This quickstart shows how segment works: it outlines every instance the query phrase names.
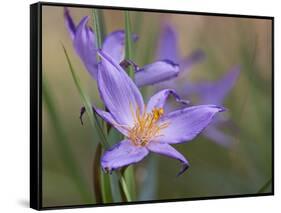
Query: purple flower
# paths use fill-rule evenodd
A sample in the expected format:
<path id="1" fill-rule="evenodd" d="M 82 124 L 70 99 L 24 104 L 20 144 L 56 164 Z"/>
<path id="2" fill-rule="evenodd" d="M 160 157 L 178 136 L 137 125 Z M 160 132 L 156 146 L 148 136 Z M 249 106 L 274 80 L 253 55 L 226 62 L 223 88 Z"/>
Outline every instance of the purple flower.
<path id="1" fill-rule="evenodd" d="M 234 86 L 239 76 L 240 71 L 240 67 L 236 66 L 231 69 L 224 75 L 216 81 L 206 81 L 194 84 L 185 85 L 183 89 L 182 88 L 182 93 L 186 96 L 196 95 L 198 99 L 197 103 L 204 104 L 211 104 L 222 105 L 226 97 Z M 232 145 L 235 140 L 232 136 L 226 134 L 218 128 L 220 126 L 229 122 L 229 119 L 222 116 L 218 116 L 212 123 L 203 133 L 206 137 L 210 139 L 216 143 L 223 146 L 228 147 Z"/>
<path id="2" fill-rule="evenodd" d="M 82 19 L 77 26 L 75 24 L 67 8 L 64 8 L 64 12 L 65 22 L 67 28 L 71 39 L 73 43 L 73 46 L 76 52 L 79 56 L 88 71 L 93 78 L 96 78 L 97 74 L 97 70 L 96 49 L 96 40 L 95 35 L 91 28 L 87 26 L 87 23 L 89 19 L 87 16 L 82 18 Z"/>
<path id="3" fill-rule="evenodd" d="M 189 95 L 193 93 L 197 94 L 199 96 L 200 102 L 200 103 L 204 104 L 208 103 L 209 104 L 215 104 L 219 105 L 223 104 L 224 100 L 231 90 L 234 87 L 237 80 L 240 72 L 240 66 L 236 66 L 231 69 L 219 79 L 215 81 L 203 81 L 199 83 L 187 85 L 183 88 L 185 95 Z"/>
<path id="4" fill-rule="evenodd" d="M 179 64 L 180 68 L 180 72 L 187 71 L 189 71 L 192 66 L 200 62 L 205 58 L 205 54 L 200 50 L 199 49 L 193 52 L 189 55 L 185 57 L 181 57 L 179 53 L 177 33 L 173 27 L 167 24 L 165 24 L 160 34 L 158 45 L 157 54 L 157 58 L 160 60 L 170 60 L 177 64 Z"/>
<path id="5" fill-rule="evenodd" d="M 75 50 L 90 74 L 94 79 L 97 79 L 97 69 L 98 63 L 96 57 L 97 51 L 96 38 L 94 33 L 91 28 L 87 25 L 89 18 L 88 16 L 84 17 L 77 26 L 75 24 L 70 14 L 69 10 L 65 7 L 64 12 L 65 23 L 67 28 Z M 160 82 L 177 76 L 179 72 L 179 66 L 169 60 L 160 60 L 145 66 L 137 71 L 135 75 L 135 80 L 138 86 L 143 86 Z M 113 58 L 117 63 L 121 63 L 124 58 L 125 32 L 122 30 L 118 30 L 109 34 L 105 39 L 102 46 L 102 50 Z M 137 40 L 137 36 L 133 33 L 132 38 L 135 42 Z M 161 70 L 157 73 L 156 70 Z"/>
<path id="6" fill-rule="evenodd" d="M 108 111 L 108 112 L 95 108 L 96 112 L 105 120 L 113 126 L 126 137 L 126 138 L 104 153 L 101 160 L 101 165 L 104 170 L 110 172 L 117 169 L 140 161 L 151 152 L 167 156 L 178 160 L 182 163 L 182 168 L 178 174 L 182 174 L 190 165 L 183 155 L 171 146 L 173 144 L 182 143 L 194 139 L 213 119 L 216 113 L 223 111 L 223 108 L 213 105 L 203 105 L 188 107 L 168 113 L 165 113 L 163 108 L 168 97 L 173 96 L 179 102 L 185 104 L 186 102 L 180 99 L 174 90 L 170 89 L 162 90 L 151 97 L 146 105 L 145 105 L 139 89 L 118 63 L 104 51 L 97 52 L 101 58 L 101 63 L 99 66 L 97 79 L 100 95 Z"/>
<path id="7" fill-rule="evenodd" d="M 196 95 L 199 100 L 198 103 L 201 104 L 211 104 L 222 105 L 226 96 L 227 96 L 233 87 L 239 75 L 239 67 L 234 67 L 225 75 L 217 81 L 212 82 L 206 81 L 200 83 L 192 84 L 188 81 L 184 86 L 180 85 L 176 78 L 170 81 L 158 86 L 168 86 L 180 92 L 180 96 L 189 97 Z M 181 59 L 179 55 L 179 51 L 177 45 L 177 32 L 171 27 L 173 26 L 165 25 L 160 36 L 158 50 L 157 54 L 159 59 L 168 59 L 174 62 L 179 64 L 180 72 L 182 72 L 185 70 L 189 71 L 192 65 L 196 64 L 204 58 L 204 55 L 202 51 L 198 50 L 193 53 L 189 56 L 183 59 Z M 232 144 L 234 140 L 234 138 L 222 132 L 218 127 L 220 125 L 229 120 L 220 116 L 212 122 L 212 123 L 203 133 L 206 137 L 219 144 L 224 146 L 228 146 Z"/>

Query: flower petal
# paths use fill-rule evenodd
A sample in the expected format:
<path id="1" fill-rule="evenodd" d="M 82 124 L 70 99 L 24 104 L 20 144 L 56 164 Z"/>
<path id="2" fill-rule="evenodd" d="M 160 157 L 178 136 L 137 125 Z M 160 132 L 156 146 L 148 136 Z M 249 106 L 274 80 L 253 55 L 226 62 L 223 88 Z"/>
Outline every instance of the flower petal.
<path id="1" fill-rule="evenodd" d="M 107 54 L 102 51 L 98 51 L 101 58 L 101 64 L 98 73 L 98 87 L 102 98 L 107 108 L 113 116 L 118 123 L 122 125 L 133 126 L 134 122 L 135 116 L 134 116 L 137 110 L 142 114 L 144 106 L 143 100 L 141 94 L 139 90 L 132 80 L 122 68 Z"/>
<path id="2" fill-rule="evenodd" d="M 106 37 L 104 42 L 103 45 L 102 50 L 113 58 L 116 62 L 120 63 L 124 58 L 124 53 L 125 53 L 124 49 L 125 43 L 125 32 L 122 30 L 118 30 L 111 33 Z M 132 40 L 135 41 L 137 40 L 137 37 L 134 33 L 132 36 Z"/>
<path id="3" fill-rule="evenodd" d="M 103 169 L 103 170 L 108 171 L 110 172 L 119 168 L 125 166 L 136 163 L 142 160 L 149 152 L 145 147 L 139 147 L 135 146 L 128 140 L 124 140 L 119 143 L 115 145 L 111 148 L 105 152 L 101 159 L 101 165 Z"/>
<path id="4" fill-rule="evenodd" d="M 204 136 L 208 138 L 217 144 L 227 148 L 230 148 L 235 143 L 235 139 L 231 136 L 226 134 L 217 128 L 213 125 L 211 125 L 203 131 Z"/>
<path id="5" fill-rule="evenodd" d="M 223 103 L 224 99 L 234 86 L 236 82 L 240 72 L 240 68 L 238 66 L 233 68 L 228 72 L 220 79 L 214 82 L 207 81 L 191 85 L 189 85 L 185 86 L 184 90 L 186 95 L 193 93 L 198 95 L 200 100 L 201 105 L 202 104 L 215 104 L 220 105 Z"/>
<path id="6" fill-rule="evenodd" d="M 115 128 L 121 133 L 126 136 L 127 136 L 128 133 L 126 129 L 122 127 L 123 126 L 117 123 L 117 122 L 112 115 L 108 112 L 95 108 L 94 107 L 95 112 L 103 119 L 110 124 Z"/>
<path id="7" fill-rule="evenodd" d="M 201 94 L 204 98 L 204 102 L 208 101 L 208 103 L 215 104 L 222 104 L 223 101 L 226 96 L 231 90 L 234 86 L 239 75 L 240 71 L 240 67 L 238 67 L 238 66 L 233 68 L 229 71 L 220 79 L 217 82 L 216 81 L 211 89 L 211 90 L 208 94 Z M 212 92 L 212 94 L 209 93 Z"/>
<path id="8" fill-rule="evenodd" d="M 74 22 L 70 14 L 69 9 L 65 7 L 64 10 L 64 14 L 65 24 L 69 32 L 71 39 L 72 40 L 74 39 L 76 31 L 76 27 Z"/>
<path id="9" fill-rule="evenodd" d="M 187 103 L 188 105 L 189 101 L 183 100 L 179 97 L 175 90 L 171 89 L 165 89 L 158 92 L 151 97 L 148 102 L 146 110 L 148 111 L 146 112 L 150 112 L 154 109 L 152 108 L 163 108 L 166 102 L 167 98 L 171 95 L 176 99 L 176 101 L 186 105 Z"/>
<path id="10" fill-rule="evenodd" d="M 178 160 L 182 163 L 182 168 L 178 174 L 177 176 L 181 175 L 184 172 L 188 169 L 189 165 L 188 161 L 186 160 L 184 156 L 171 146 L 169 144 L 161 142 L 155 142 L 151 141 L 147 146 L 147 148 L 151 151 L 159 154 L 168 156 L 168 157 L 177 159 Z"/>
<path id="11" fill-rule="evenodd" d="M 161 135 L 157 137 L 153 140 L 164 142 L 171 144 L 179 143 L 191 140 L 197 136 L 200 132 L 208 126 L 213 119 L 216 113 L 224 111 L 224 109 L 220 107 L 213 105 L 201 105 L 197 106 L 189 107 L 183 109 L 177 110 L 167 114 L 160 118 L 159 123 L 167 123 L 169 126 L 161 130 Z"/>
<path id="12" fill-rule="evenodd" d="M 199 49 L 197 50 L 196 50 L 189 55 L 185 58 L 183 58 L 180 62 L 180 67 L 181 71 L 189 71 L 192 66 L 202 61 L 205 57 L 205 55 L 203 51 Z"/>
<path id="13" fill-rule="evenodd" d="M 74 37 L 73 44 L 75 49 L 77 53 L 83 62 L 88 71 L 92 77 L 96 79 L 97 75 L 97 66 L 96 53 L 97 53 L 95 36 L 93 32 L 87 25 L 87 23 L 89 19 L 89 17 L 84 17 L 80 22 L 76 30 L 75 39 Z"/>
<path id="14" fill-rule="evenodd" d="M 179 59 L 177 41 L 177 36 L 176 32 L 171 26 L 166 24 L 164 26 L 160 35 L 158 46 L 157 58 L 160 60 L 165 60 L 167 59 L 172 61 L 176 63 L 179 63 Z"/>
<path id="15" fill-rule="evenodd" d="M 161 82 L 168 80 L 177 76 L 179 72 L 179 65 L 172 62 L 173 61 L 167 60 L 163 60 L 161 61 L 157 61 L 151 64 L 147 65 L 140 69 L 135 73 L 135 80 L 136 84 L 140 87 L 142 86 L 149 85 Z"/>

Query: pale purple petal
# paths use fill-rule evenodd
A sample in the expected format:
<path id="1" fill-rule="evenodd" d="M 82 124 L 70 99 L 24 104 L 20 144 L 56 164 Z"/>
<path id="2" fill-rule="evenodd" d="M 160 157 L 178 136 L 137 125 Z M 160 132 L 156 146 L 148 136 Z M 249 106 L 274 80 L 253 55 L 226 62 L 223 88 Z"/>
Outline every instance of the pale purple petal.
<path id="1" fill-rule="evenodd" d="M 65 24 L 67 28 L 71 38 L 71 40 L 73 40 L 75 36 L 76 31 L 76 27 L 74 22 L 70 14 L 69 9 L 65 7 L 64 10 L 64 14 Z"/>
<path id="2" fill-rule="evenodd" d="M 121 133 L 126 136 L 128 135 L 128 132 L 126 128 L 119 124 L 118 123 L 110 113 L 96 108 L 94 108 L 95 112 L 102 118 L 107 122 L 113 126 L 115 128 Z"/>
<path id="3" fill-rule="evenodd" d="M 120 66 L 120 65 L 113 60 L 110 56 L 102 51 L 99 51 L 99 55 L 101 58 L 101 64 L 99 68 L 98 75 L 98 86 L 100 93 L 101 97 L 107 108 L 118 123 L 122 125 L 126 125 L 131 127 L 133 126 L 135 117 L 134 116 L 137 110 L 142 114 L 144 106 L 143 100 L 141 94 L 139 90 L 132 80 L 127 74 Z"/>
<path id="4" fill-rule="evenodd" d="M 155 84 L 161 82 L 169 80 L 169 79 L 177 77 L 177 76 L 179 72 L 179 65 L 172 62 L 173 61 L 167 60 L 163 60 L 161 61 L 157 61 L 151 64 L 147 65 L 140 69 L 135 73 L 135 80 L 136 84 L 140 87 L 142 86 Z"/>
<path id="5" fill-rule="evenodd" d="M 217 128 L 213 125 L 211 125 L 203 131 L 203 134 L 205 137 L 210 139 L 217 144 L 227 148 L 231 147 L 235 142 L 235 138 L 234 138 L 231 136 L 226 134 L 222 131 Z"/>
<path id="6" fill-rule="evenodd" d="M 131 141 L 127 140 L 124 140 L 119 143 L 115 145 L 110 149 L 105 152 L 101 159 L 101 164 L 104 171 L 108 171 L 110 172 L 117 169 L 127 165 L 134 164 L 142 160 L 149 152 L 146 147 L 140 147 L 133 145 Z"/>
<path id="7" fill-rule="evenodd" d="M 182 59 L 179 63 L 180 63 L 180 68 L 181 72 L 185 71 L 186 72 L 191 71 L 189 70 L 193 67 L 192 66 L 200 62 L 204 59 L 205 59 L 205 55 L 203 51 L 199 49 L 197 50 L 196 50 L 186 57 Z"/>
<path id="8" fill-rule="evenodd" d="M 124 58 L 125 49 L 124 51 L 125 45 L 125 32 L 122 30 L 118 30 L 109 34 L 105 39 L 103 45 L 102 50 L 113 58 L 116 62 L 120 63 Z M 135 41 L 137 40 L 137 36 L 133 34 L 132 36 L 132 40 Z"/>
<path id="9" fill-rule="evenodd" d="M 182 167 L 178 175 L 180 175 L 188 169 L 189 165 L 188 161 L 186 160 L 184 156 L 171 146 L 169 144 L 161 142 L 157 142 L 151 141 L 147 146 L 148 149 L 153 152 L 173 158 L 178 160 L 182 163 Z"/>
<path id="10" fill-rule="evenodd" d="M 172 95 L 175 99 L 176 101 L 185 105 L 189 103 L 189 101 L 183 100 L 179 97 L 175 90 L 171 89 L 165 89 L 158 92 L 151 97 L 148 102 L 146 110 L 148 111 L 146 112 L 150 112 L 154 109 L 152 108 L 163 108 L 169 96 Z"/>
<path id="11" fill-rule="evenodd" d="M 226 96 L 231 90 L 234 86 L 237 80 L 240 73 L 240 67 L 238 67 L 238 66 L 233 68 L 224 75 L 219 81 L 215 82 L 215 83 L 212 89 L 213 94 L 212 95 L 208 95 L 208 97 L 204 97 L 204 100 L 207 101 L 209 100 L 213 102 L 208 102 L 211 104 L 222 104 Z"/>
<path id="12" fill-rule="evenodd" d="M 234 86 L 238 78 L 240 72 L 240 68 L 239 67 L 235 67 L 225 74 L 222 78 L 217 81 L 212 82 L 210 81 L 203 82 L 191 85 L 186 85 L 184 90 L 186 95 L 193 93 L 197 94 L 200 97 L 198 97 L 201 104 L 215 104 L 220 105 L 223 103 L 224 99 Z"/>
<path id="13" fill-rule="evenodd" d="M 96 53 L 97 53 L 95 36 L 93 32 L 87 25 L 87 23 L 89 19 L 89 17 L 84 17 L 78 25 L 77 27 L 75 36 L 73 42 L 74 47 L 77 53 L 80 57 L 89 73 L 90 73 L 92 77 L 96 79 L 97 75 L 97 62 L 96 57 L 97 57 Z"/>
<path id="14" fill-rule="evenodd" d="M 165 60 L 167 59 L 172 61 L 176 63 L 179 63 L 179 59 L 177 41 L 177 35 L 175 31 L 171 26 L 166 24 L 165 26 L 164 24 L 162 31 L 161 31 L 158 45 L 157 58 L 160 60 Z"/>
<path id="15" fill-rule="evenodd" d="M 204 130 L 211 122 L 216 114 L 216 113 L 224 111 L 224 109 L 220 107 L 213 105 L 201 105 L 197 106 L 189 107 L 171 112 L 159 119 L 159 123 L 168 123 L 168 127 L 162 129 L 159 136 L 154 139 L 155 140 L 172 144 L 179 143 L 191 140 Z"/>

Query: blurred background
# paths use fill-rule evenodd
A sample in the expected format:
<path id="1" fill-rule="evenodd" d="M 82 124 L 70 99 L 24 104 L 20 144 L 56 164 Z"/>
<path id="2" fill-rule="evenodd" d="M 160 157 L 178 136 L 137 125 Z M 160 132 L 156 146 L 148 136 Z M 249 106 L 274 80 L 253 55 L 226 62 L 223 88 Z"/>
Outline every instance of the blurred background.
<path id="1" fill-rule="evenodd" d="M 225 148 L 214 143 L 200 135 L 190 143 L 174 145 L 189 160 L 191 167 L 182 176 L 176 177 L 179 167 L 179 163 L 166 157 L 151 154 L 142 162 L 134 166 L 136 181 L 136 200 L 156 200 L 189 198 L 230 195 L 255 194 L 261 192 L 271 192 L 270 184 L 272 171 L 272 71 L 271 21 L 264 19 L 255 19 L 231 17 L 222 17 L 195 15 L 145 12 L 132 12 L 130 14 L 133 31 L 139 35 L 139 39 L 134 48 L 135 62 L 141 66 L 154 61 L 159 33 L 163 23 L 169 23 L 177 30 L 181 55 L 187 55 L 199 48 L 203 50 L 207 58 L 193 68 L 187 76 L 182 76 L 181 81 L 215 80 L 219 78 L 235 65 L 241 65 L 241 71 L 237 82 L 225 100 L 224 105 L 235 128 L 226 131 L 235 138 L 235 145 L 230 148 Z M 43 6 L 42 24 L 43 92 L 43 206 L 80 205 L 94 203 L 81 195 L 81 190 L 94 200 L 92 170 L 96 146 L 95 134 L 86 118 L 83 127 L 79 120 L 79 115 L 82 104 L 81 99 L 71 76 L 61 43 L 65 46 L 69 54 L 73 65 L 87 93 L 92 101 L 99 105 L 100 101 L 95 82 L 88 73 L 79 58 L 75 53 L 71 41 L 64 23 L 63 12 L 63 7 Z M 106 33 L 112 32 L 117 29 L 124 29 L 124 12 L 115 10 L 103 10 Z M 77 24 L 86 15 L 92 16 L 92 10 L 84 8 L 69 8 L 72 16 Z M 152 93 L 154 89 L 151 85 L 147 90 Z M 93 25 L 92 17 L 88 25 Z"/>

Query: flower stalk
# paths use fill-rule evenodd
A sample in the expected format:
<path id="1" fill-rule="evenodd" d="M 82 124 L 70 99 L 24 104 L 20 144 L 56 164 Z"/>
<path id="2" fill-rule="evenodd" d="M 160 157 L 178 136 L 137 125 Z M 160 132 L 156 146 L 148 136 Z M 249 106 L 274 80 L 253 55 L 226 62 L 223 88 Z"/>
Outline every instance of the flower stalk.
<path id="1" fill-rule="evenodd" d="M 131 28 L 130 16 L 128 11 L 125 11 L 125 59 L 130 60 L 132 60 L 133 56 L 132 55 L 132 38 L 131 40 L 132 35 Z M 133 79 L 134 79 L 134 71 L 132 67 L 133 66 L 129 66 L 127 70 L 128 71 L 128 75 Z"/>

